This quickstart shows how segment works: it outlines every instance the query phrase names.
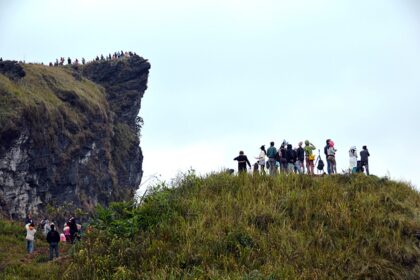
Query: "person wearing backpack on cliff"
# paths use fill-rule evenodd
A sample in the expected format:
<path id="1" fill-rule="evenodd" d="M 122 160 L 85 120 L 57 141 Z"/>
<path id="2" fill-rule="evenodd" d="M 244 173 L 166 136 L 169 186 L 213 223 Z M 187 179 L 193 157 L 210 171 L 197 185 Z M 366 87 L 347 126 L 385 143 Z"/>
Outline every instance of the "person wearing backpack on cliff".
<path id="1" fill-rule="evenodd" d="M 250 169 L 251 167 L 251 165 L 246 155 L 245 156 L 243 151 L 240 151 L 239 154 L 239 156 L 235 157 L 234 160 L 238 161 L 238 171 L 239 173 L 246 172 L 247 170 L 247 163 Z"/>
<path id="2" fill-rule="evenodd" d="M 51 223 L 50 228 L 51 229 L 48 233 L 46 238 L 48 243 L 49 243 L 49 260 L 53 260 L 53 257 L 55 251 L 55 257 L 58 258 L 59 256 L 59 250 L 60 234 L 56 231 L 55 226 L 56 225 L 52 224 Z"/>
<path id="3" fill-rule="evenodd" d="M 337 173 L 336 166 L 336 162 L 335 155 L 337 150 L 334 147 L 334 143 L 331 139 L 329 142 L 329 146 L 327 150 L 327 156 L 328 154 L 327 160 L 329 163 L 329 167 L 330 169 L 329 174 L 335 174 Z"/>
<path id="4" fill-rule="evenodd" d="M 27 231 L 26 236 L 27 251 L 29 254 L 33 253 L 34 248 L 35 236 L 36 231 L 35 226 L 36 225 L 32 222 L 25 225 L 26 231 Z"/>
<path id="5" fill-rule="evenodd" d="M 314 165 L 315 155 L 313 152 L 316 148 L 313 144 L 308 141 L 310 140 L 305 140 L 305 148 L 304 146 L 305 156 L 306 162 L 307 174 L 312 175 L 314 175 Z"/>
<path id="6" fill-rule="evenodd" d="M 362 151 L 360 152 L 361 162 L 361 166 L 366 168 L 366 174 L 369 175 L 369 169 L 368 158 L 370 155 L 366 145 L 362 147 Z"/>
<path id="7" fill-rule="evenodd" d="M 276 144 L 273 141 L 272 143 L 271 141 L 270 146 L 267 151 L 267 154 L 269 166 L 269 175 L 274 176 L 276 173 L 276 158 L 277 150 L 274 145 Z"/>

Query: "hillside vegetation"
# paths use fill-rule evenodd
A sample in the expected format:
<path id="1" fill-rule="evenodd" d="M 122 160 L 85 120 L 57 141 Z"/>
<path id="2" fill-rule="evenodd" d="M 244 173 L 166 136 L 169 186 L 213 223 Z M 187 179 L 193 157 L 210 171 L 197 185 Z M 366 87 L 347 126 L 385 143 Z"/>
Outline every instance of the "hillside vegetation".
<path id="1" fill-rule="evenodd" d="M 66 279 L 186 279 L 190 278 L 211 279 L 420 279 L 420 251 L 416 233 L 420 228 L 420 195 L 408 185 L 371 176 L 357 175 L 316 178 L 296 175 L 271 177 L 265 176 L 229 176 L 222 173 L 201 178 L 188 173 L 175 188 L 157 187 L 139 208 L 129 203 L 115 203 L 108 209 L 98 209 L 95 230 L 84 241 L 83 248 L 78 251 L 65 275 Z"/>
<path id="2" fill-rule="evenodd" d="M 188 173 L 171 189 L 162 184 L 156 186 L 139 207 L 129 202 L 114 203 L 108 208 L 98 208 L 92 231 L 86 234 L 80 244 L 72 249 L 74 253 L 70 261 L 60 266 L 53 264 L 51 270 L 60 274 L 63 279 L 420 279 L 420 252 L 418 234 L 420 227 L 420 194 L 408 185 L 373 176 L 355 175 L 341 175 L 316 178 L 298 175 L 281 176 L 277 177 L 217 174 L 201 177 Z M 6 269 L 6 279 L 16 279 L 7 274 L 16 270 Z M 37 279 L 48 279 L 47 274 L 38 274 Z M 24 248 L 23 242 L 10 244 Z M 4 268 L 5 260 L 0 265 Z"/>

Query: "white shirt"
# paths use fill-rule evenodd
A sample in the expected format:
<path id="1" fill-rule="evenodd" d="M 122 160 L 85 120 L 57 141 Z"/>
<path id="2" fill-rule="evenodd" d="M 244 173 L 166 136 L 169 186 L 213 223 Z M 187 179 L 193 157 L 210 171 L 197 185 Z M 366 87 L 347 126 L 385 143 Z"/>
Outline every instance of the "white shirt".
<path id="1" fill-rule="evenodd" d="M 36 229 L 34 228 L 30 229 L 29 225 L 31 224 L 27 224 L 25 227 L 27 231 L 26 240 L 28 240 L 33 241 L 35 237 Z"/>

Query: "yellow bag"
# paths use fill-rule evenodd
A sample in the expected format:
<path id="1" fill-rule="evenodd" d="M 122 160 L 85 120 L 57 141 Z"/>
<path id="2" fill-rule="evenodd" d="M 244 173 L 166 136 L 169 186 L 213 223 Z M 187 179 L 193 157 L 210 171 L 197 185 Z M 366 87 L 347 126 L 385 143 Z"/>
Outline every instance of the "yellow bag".
<path id="1" fill-rule="evenodd" d="M 310 159 L 311 161 L 315 160 L 315 156 L 316 155 L 313 154 L 309 155 L 308 159 L 309 157 L 309 161 Z"/>

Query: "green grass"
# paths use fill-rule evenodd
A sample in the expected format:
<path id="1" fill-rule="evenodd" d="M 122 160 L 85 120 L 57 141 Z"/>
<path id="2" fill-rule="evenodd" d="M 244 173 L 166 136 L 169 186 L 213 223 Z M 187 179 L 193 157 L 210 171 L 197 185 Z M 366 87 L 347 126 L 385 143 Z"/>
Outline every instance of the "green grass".
<path id="1" fill-rule="evenodd" d="M 46 243 L 38 237 L 37 248 L 40 253 L 30 258 L 26 257 L 23 226 L 8 222 L 0 221 L 0 246 L 5 249 L 0 251 L 0 279 L 116 279 L 420 279 L 420 249 L 416 234 L 420 229 L 420 197 L 418 192 L 408 185 L 373 176 L 355 175 L 342 175 L 323 177 L 314 177 L 295 175 L 277 177 L 217 174 L 201 177 L 188 173 L 183 176 L 172 189 L 162 184 L 156 186 L 140 206 L 127 202 L 114 203 L 108 208 L 98 207 L 93 225 L 93 230 L 85 235 L 82 242 L 71 250 L 75 255 L 58 262 L 46 262 Z"/>
<path id="2" fill-rule="evenodd" d="M 169 189 L 162 186 L 154 191 L 139 208 L 129 203 L 114 203 L 109 209 L 99 208 L 96 223 L 96 230 L 85 239 L 84 247 L 78 251 L 70 267 L 65 274 L 65 279 L 266 279 L 418 279 L 420 275 L 420 249 L 415 234 L 420 228 L 420 195 L 407 185 L 371 176 L 335 176 L 320 178 L 304 176 L 253 177 L 216 174 L 201 178 L 188 174 L 175 188 Z"/>

